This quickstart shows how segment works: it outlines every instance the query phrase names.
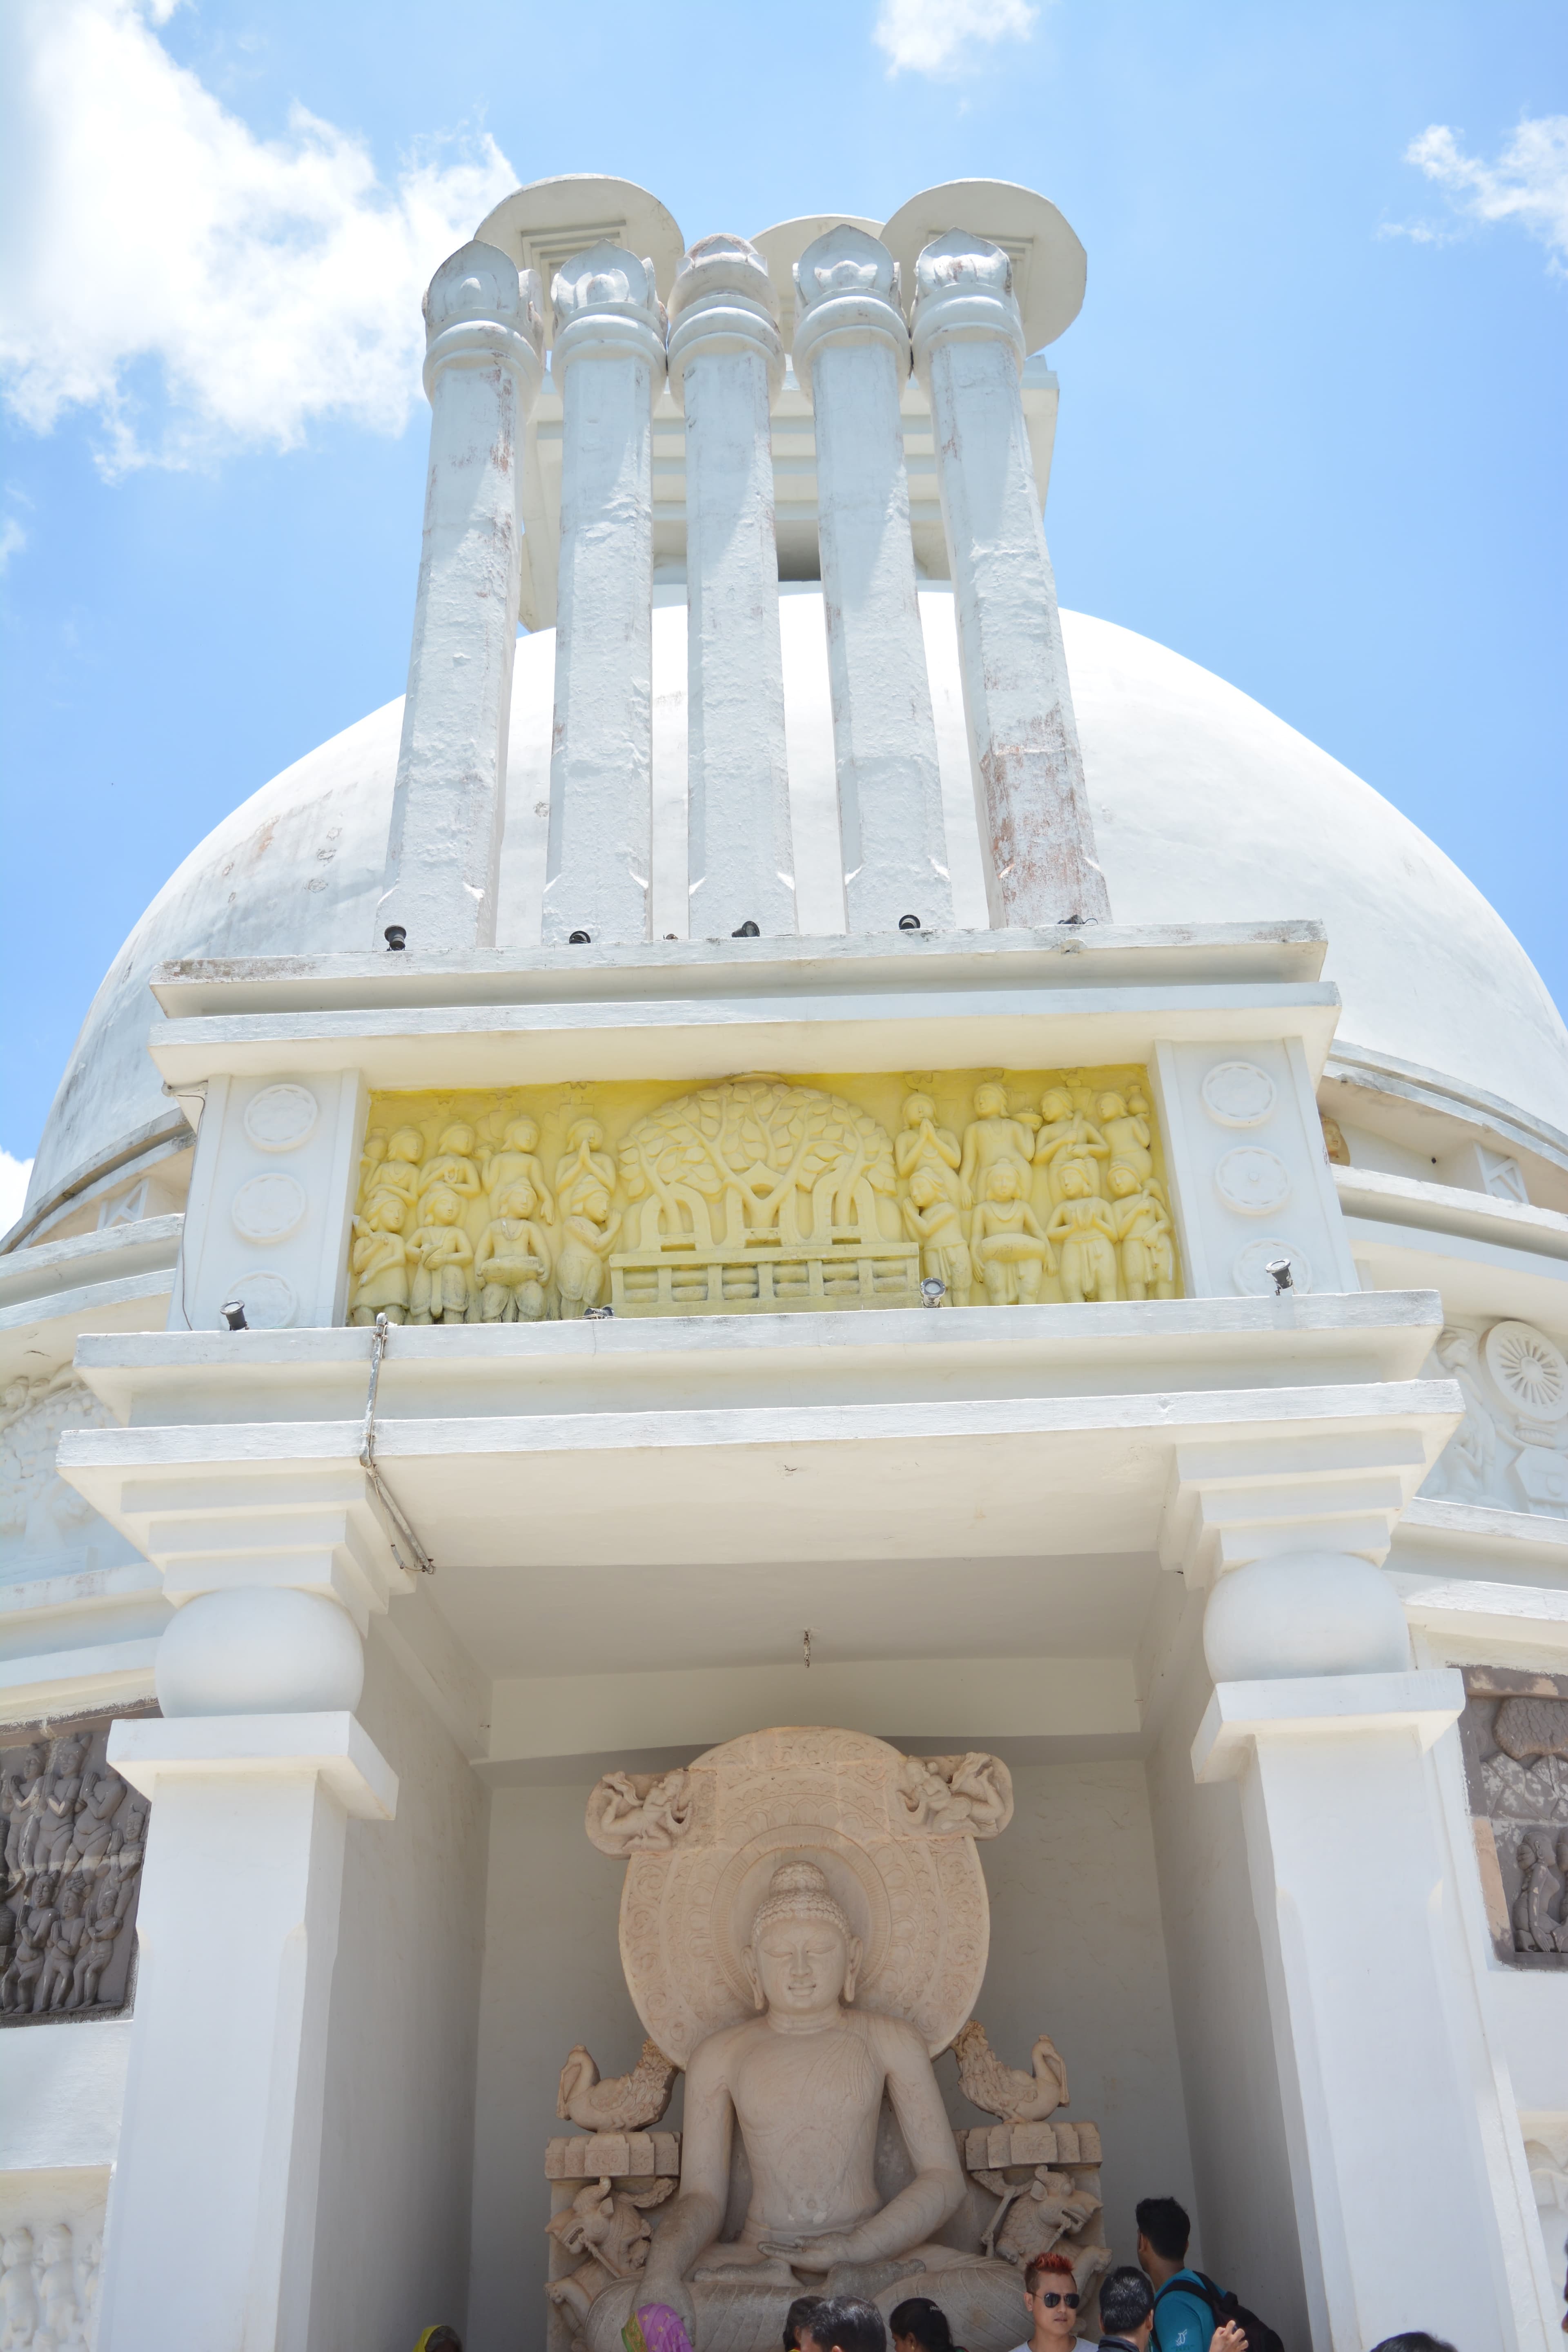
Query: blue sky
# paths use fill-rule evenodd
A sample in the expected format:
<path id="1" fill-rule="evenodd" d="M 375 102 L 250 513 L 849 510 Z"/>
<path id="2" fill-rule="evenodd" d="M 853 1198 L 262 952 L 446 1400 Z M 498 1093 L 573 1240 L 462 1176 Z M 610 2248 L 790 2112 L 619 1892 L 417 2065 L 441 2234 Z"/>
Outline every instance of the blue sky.
<path id="1" fill-rule="evenodd" d="M 1243 687 L 1377 785 L 1473 875 L 1564 1003 L 1565 356 L 1568 333 L 1568 22 L 1560 5 L 1229 0 L 795 0 L 793 6 L 381 1 L 9 0 L 0 66 L 0 359 L 7 913 L 3 943 L 7 1049 L 0 1147 L 26 1158 L 100 972 L 166 875 L 219 817 L 300 753 L 402 690 L 416 565 L 426 429 L 416 383 L 420 287 L 505 186 L 559 172 L 602 171 L 640 181 L 669 205 L 689 238 L 822 210 L 884 217 L 919 188 L 965 174 L 1025 181 L 1060 204 L 1090 255 L 1086 310 L 1054 351 L 1063 397 L 1047 524 L 1064 602 L 1148 633 Z"/>

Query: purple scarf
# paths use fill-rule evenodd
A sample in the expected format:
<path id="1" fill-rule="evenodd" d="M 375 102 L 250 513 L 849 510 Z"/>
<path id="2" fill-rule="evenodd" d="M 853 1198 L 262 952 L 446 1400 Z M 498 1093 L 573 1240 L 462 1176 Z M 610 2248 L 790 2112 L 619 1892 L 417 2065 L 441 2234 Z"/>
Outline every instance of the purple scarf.
<path id="1" fill-rule="evenodd" d="M 668 2305 L 652 2305 L 635 2309 L 622 2331 L 622 2340 L 626 2352 L 693 2352 L 690 2341 L 679 2314 Z"/>

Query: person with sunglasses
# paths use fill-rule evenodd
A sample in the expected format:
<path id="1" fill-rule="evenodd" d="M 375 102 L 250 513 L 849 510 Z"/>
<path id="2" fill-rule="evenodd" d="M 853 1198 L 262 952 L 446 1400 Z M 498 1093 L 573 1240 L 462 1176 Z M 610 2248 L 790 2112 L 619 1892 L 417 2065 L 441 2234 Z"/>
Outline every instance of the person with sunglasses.
<path id="1" fill-rule="evenodd" d="M 1079 2315 L 1081 2301 L 1071 2263 L 1066 2255 L 1053 2252 L 1035 2256 L 1025 2272 L 1025 2298 L 1033 2330 L 1027 2343 L 1016 2347 L 1016 2352 L 1094 2352 L 1092 2340 L 1079 2336 Z"/>

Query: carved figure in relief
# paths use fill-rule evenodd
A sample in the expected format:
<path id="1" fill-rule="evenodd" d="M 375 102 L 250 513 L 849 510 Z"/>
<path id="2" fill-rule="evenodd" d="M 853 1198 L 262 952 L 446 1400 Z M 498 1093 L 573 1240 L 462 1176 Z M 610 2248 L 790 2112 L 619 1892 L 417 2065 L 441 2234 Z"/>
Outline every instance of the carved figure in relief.
<path id="1" fill-rule="evenodd" d="M 921 1276 L 941 1279 L 953 1306 L 968 1306 L 973 1281 L 973 1262 L 964 1233 L 963 1212 L 929 1165 L 919 1163 L 910 1180 L 909 1197 L 900 1205 L 907 1234 L 921 1245 Z"/>
<path id="2" fill-rule="evenodd" d="M 119 1774 L 105 1766 L 86 1776 L 77 1806 L 72 1842 L 63 1862 L 68 1870 L 83 1864 L 94 1871 L 107 1853 L 112 1834 L 115 1817 L 127 1791 L 127 1785 Z"/>
<path id="3" fill-rule="evenodd" d="M 1427 1485 L 1461 1501 L 1483 1495 L 1491 1489 L 1497 1471 L 1498 1433 L 1496 1421 L 1483 1399 L 1472 1373 L 1477 1344 L 1476 1335 L 1459 1327 L 1451 1327 L 1441 1332 L 1435 1349 L 1440 1363 L 1459 1387 L 1466 1405 L 1462 1420 L 1440 1454 Z"/>
<path id="4" fill-rule="evenodd" d="M 960 2085 L 972 2104 L 1010 2124 L 1045 2121 L 1069 2099 L 1065 2064 L 1049 2035 L 1039 2035 L 1032 2047 L 1029 2074 L 1007 2065 L 991 2050 L 984 2026 L 972 2019 L 954 2039 L 952 2046 L 958 2063 Z"/>
<path id="5" fill-rule="evenodd" d="M 1070 1160 L 1061 1171 L 1062 1197 L 1045 1229 L 1048 1239 L 1060 1242 L 1061 1283 L 1064 1298 L 1072 1303 L 1117 1298 L 1117 1228 L 1110 1205 L 1090 1190 L 1090 1174 L 1082 1163 Z"/>
<path id="6" fill-rule="evenodd" d="M 960 1183 L 973 1200 L 984 1204 L 990 1171 L 1002 1163 L 1011 1163 L 1023 1174 L 1034 1160 L 1038 1117 L 1034 1113 L 1009 1114 L 1005 1087 L 991 1081 L 977 1087 L 973 1098 L 975 1119 L 965 1128 L 960 1170 Z"/>
<path id="7" fill-rule="evenodd" d="M 35 2013 L 64 2008 L 68 1999 L 78 1955 L 86 1929 L 84 1912 L 86 1890 L 82 1881 L 73 1876 L 64 1885 L 47 1933 L 44 1961 L 37 1981 L 32 2006 Z"/>
<path id="8" fill-rule="evenodd" d="M 82 2313 L 76 2291 L 73 2238 L 69 2225 L 59 2221 L 45 2230 L 38 2255 L 38 2298 L 41 2307 L 42 2326 L 34 2337 L 34 2352 L 73 2352 L 83 2345 Z"/>
<path id="9" fill-rule="evenodd" d="M 0 1983 L 0 2010 L 19 2013 L 32 2009 L 34 1990 L 42 1969 L 48 1933 L 53 1918 L 53 1890 L 50 1886 L 47 1903 L 38 1899 L 42 1888 L 37 1884 L 28 1897 L 17 1907 L 16 1934 L 11 1960 Z"/>
<path id="10" fill-rule="evenodd" d="M 965 2185 L 931 2063 L 920 2033 L 903 2020 L 852 2008 L 862 1948 L 816 1864 L 787 1861 L 774 1870 L 742 1956 L 758 2016 L 710 2033 L 694 2051 L 688 2066 L 680 2189 L 653 2244 L 641 2300 L 673 2306 L 698 2344 L 707 2340 L 697 2317 L 707 2282 L 746 2282 L 792 2293 L 795 2273 L 822 2276 L 841 2265 L 916 2262 L 932 2271 L 977 2262 L 934 2239 L 963 2201 Z M 889 2100 L 913 2168 L 908 2184 L 884 2204 L 876 2188 L 874 2158 L 883 2095 Z M 729 2194 L 731 2137 L 739 2128 L 748 2159 L 752 2194 L 738 2239 L 720 2242 Z M 595 2324 L 595 2352 L 604 2352 L 610 2336 Z"/>
<path id="11" fill-rule="evenodd" d="M 479 1198 L 482 1188 L 473 1156 L 476 1141 L 474 1129 L 465 1121 L 453 1122 L 443 1130 L 435 1153 L 420 1167 L 418 1181 L 421 1217 L 428 1218 L 428 1199 L 438 1188 L 453 1193 L 461 1203 Z"/>
<path id="12" fill-rule="evenodd" d="M 1113 1222 L 1119 1240 L 1123 1292 L 1129 1299 L 1173 1297 L 1175 1267 L 1172 1224 L 1156 1181 L 1150 1177 L 1141 1187 L 1136 1171 L 1125 1160 L 1112 1160 L 1106 1178 L 1113 1206 Z"/>
<path id="13" fill-rule="evenodd" d="M 1013 1796 L 1010 1777 L 1001 1760 L 986 1753 L 970 1752 L 959 1757 L 905 1757 L 898 1780 L 900 1804 L 911 1822 L 936 1833 L 978 1837 L 994 1835 L 1012 1818 Z"/>
<path id="14" fill-rule="evenodd" d="M 914 1093 L 906 1097 L 902 1108 L 903 1126 L 894 1141 L 896 1174 L 912 1187 L 921 1172 L 928 1173 L 939 1194 L 963 1211 L 973 1207 L 972 1196 L 962 1177 L 963 1151 L 952 1131 L 937 1127 L 934 1102 L 926 1095 Z"/>
<path id="15" fill-rule="evenodd" d="M 487 1323 L 542 1319 L 552 1266 L 550 1241 L 533 1214 L 538 1203 L 533 1185 L 521 1178 L 495 1197 L 496 1214 L 479 1240 L 474 1261 L 475 1279 L 480 1292 L 480 1318 Z"/>
<path id="16" fill-rule="evenodd" d="M 609 1192 L 603 1186 L 579 1180 L 574 1188 L 560 1196 L 571 1210 L 563 1219 L 563 1244 L 555 1275 L 562 1319 L 580 1318 L 588 1307 L 599 1304 L 605 1285 L 605 1263 L 621 1225 L 620 1213 L 611 1213 Z"/>
<path id="17" fill-rule="evenodd" d="M 67 2007 L 72 2011 L 91 2007 L 97 2002 L 102 1973 L 111 1957 L 120 1928 L 120 1890 L 113 1879 L 106 1875 L 96 1885 L 87 1905 L 85 1934 L 75 1961 Z"/>
<path id="18" fill-rule="evenodd" d="M 116 1920 L 122 1925 L 135 1895 L 135 1880 L 144 1859 L 146 1828 L 150 1806 L 148 1798 L 133 1790 L 118 1817 L 109 1850 L 107 1879 L 116 1891 Z"/>
<path id="19" fill-rule="evenodd" d="M 385 1313 L 390 1322 L 401 1325 L 407 1321 L 409 1306 L 408 1245 L 402 1235 L 408 1211 L 398 1194 L 385 1192 L 372 1198 L 364 1215 L 353 1217 L 351 1269 L 356 1279 L 351 1323 L 363 1327 L 373 1325 L 379 1313 Z"/>
<path id="20" fill-rule="evenodd" d="M 471 1271 L 474 1249 L 460 1223 L 461 1207 L 457 1194 L 447 1187 L 438 1186 L 421 1200 L 426 1221 L 410 1238 L 407 1254 L 416 1265 L 410 1289 L 411 1322 L 417 1325 L 467 1320 L 475 1297 Z"/>
<path id="21" fill-rule="evenodd" d="M 394 1132 L 387 1142 L 384 1159 L 374 1168 L 363 1196 L 367 1208 L 382 1194 L 391 1193 L 403 1202 L 406 1213 L 416 1212 L 421 1192 L 420 1166 L 424 1157 L 424 1138 L 417 1128 L 406 1127 Z"/>
<path id="22" fill-rule="evenodd" d="M 367 1132 L 361 1156 L 358 1197 L 362 1202 L 369 1199 L 374 1177 L 387 1158 L 389 1139 L 385 1130 L 377 1129 Z"/>
<path id="23" fill-rule="evenodd" d="M 586 1118 L 574 1122 L 567 1131 L 568 1152 L 557 1160 L 553 1181 L 554 1197 L 563 1216 L 577 1208 L 579 1197 L 601 1192 L 613 1197 L 616 1178 L 616 1162 L 604 1149 L 605 1131 L 597 1118 Z"/>
<path id="24" fill-rule="evenodd" d="M 74 1834 L 78 1801 L 81 1792 L 82 1768 L 89 1740 L 79 1734 L 66 1735 L 56 1741 L 47 1778 L 32 1855 L 38 1868 L 58 1873 L 63 1868 Z"/>
<path id="25" fill-rule="evenodd" d="M 646 2040 L 637 2066 L 626 2074 L 601 2081 L 595 2062 L 584 2044 L 574 2045 L 563 2066 L 558 2090 L 557 2116 L 590 2132 L 633 2132 L 644 2130 L 661 2118 L 668 2106 L 677 2070 L 651 2040 Z"/>
<path id="26" fill-rule="evenodd" d="M 1513 1903 L 1511 1916 L 1515 1950 L 1551 1953 L 1566 1948 L 1557 1940 L 1562 1928 L 1552 1916 L 1551 1906 L 1558 1888 L 1544 1840 L 1521 1839 L 1516 1851 L 1516 1863 L 1521 1874 L 1521 1889 Z"/>
<path id="27" fill-rule="evenodd" d="M 498 1216 L 505 1213 L 500 1207 L 500 1195 L 521 1182 L 526 1182 L 534 1193 L 538 1213 L 547 1224 L 555 1222 L 555 1204 L 546 1186 L 542 1165 L 536 1154 L 540 1132 L 536 1119 L 526 1117 L 512 1120 L 505 1128 L 500 1150 L 481 1153 L 480 1165 L 484 1187 L 492 1202 L 492 1213 Z"/>
<path id="28" fill-rule="evenodd" d="M 1033 1155 L 1035 1164 L 1046 1171 L 1047 1194 L 1053 1208 L 1064 1198 L 1062 1180 L 1066 1166 L 1079 1164 L 1089 1172 L 1088 1192 L 1096 1192 L 1100 1189 L 1097 1164 L 1110 1157 L 1110 1147 L 1103 1134 L 1075 1104 L 1071 1094 L 1065 1088 L 1048 1088 L 1042 1098 L 1040 1127 Z"/>
<path id="29" fill-rule="evenodd" d="M 594 2300 L 609 2284 L 638 2275 L 646 2265 L 651 2235 L 646 2210 L 663 2202 L 677 2184 L 664 2178 L 639 2190 L 614 2189 L 609 2177 L 581 2188 L 570 2205 L 546 2223 L 547 2231 L 566 2252 L 587 2257 L 577 2271 L 547 2285 L 547 2297 L 560 2308 L 570 2311 L 580 2326 L 585 2321 Z"/>
<path id="30" fill-rule="evenodd" d="M 32 2345 L 39 2315 L 34 2284 L 35 2244 L 30 2229 L 23 2225 L 8 2232 L 0 2245 L 0 2352 L 23 2352 Z"/>
<path id="31" fill-rule="evenodd" d="M 987 2250 L 1022 2268 L 1065 2239 L 1077 2236 L 1101 2208 L 1101 2199 L 1090 2189 L 1076 2186 L 1070 2175 L 1041 2165 L 1021 2182 L 1009 2182 L 1005 2173 L 987 2170 L 972 2175 L 1003 2200 L 983 2239 Z"/>
<path id="32" fill-rule="evenodd" d="M 585 1823 L 588 1838 L 601 1851 L 618 1859 L 640 1852 L 668 1852 L 686 1833 L 691 1823 L 693 1801 L 689 1770 L 680 1768 L 661 1775 L 634 1775 L 616 1770 L 603 1777 L 589 1795 Z"/>
<path id="33" fill-rule="evenodd" d="M 980 1264 L 990 1304 L 1037 1303 L 1045 1274 L 1056 1271 L 1056 1257 L 1050 1243 L 1023 1196 L 1026 1172 L 1010 1158 L 996 1160 L 985 1173 L 982 1198 L 972 1217 L 973 1255 Z"/>
<path id="34" fill-rule="evenodd" d="M 44 1780 L 47 1761 L 47 1745 L 37 1741 L 24 1751 L 20 1762 L 5 1772 L 0 1786 L 0 1808 L 6 1824 L 5 1867 L 8 1882 L 19 1876 L 30 1864 L 32 1845 L 44 1794 Z"/>
<path id="35" fill-rule="evenodd" d="M 1100 1094 L 1095 1105 L 1100 1131 L 1109 1148 L 1111 1164 L 1131 1168 L 1142 1182 L 1147 1182 L 1154 1171 L 1151 1150 L 1152 1131 L 1147 1100 L 1135 1087 L 1126 1096 L 1110 1089 Z"/>

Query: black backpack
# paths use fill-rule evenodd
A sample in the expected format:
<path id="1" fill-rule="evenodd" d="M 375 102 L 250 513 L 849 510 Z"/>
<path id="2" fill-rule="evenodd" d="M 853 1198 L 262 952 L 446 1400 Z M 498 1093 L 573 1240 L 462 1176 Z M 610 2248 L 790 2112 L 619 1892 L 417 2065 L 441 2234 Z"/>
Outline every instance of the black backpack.
<path id="1" fill-rule="evenodd" d="M 1248 2352 L 1284 2352 L 1283 2340 L 1274 2329 L 1239 2302 L 1234 2292 L 1222 2291 L 1214 2281 L 1202 2273 L 1191 2272 L 1184 2277 L 1167 2282 L 1155 2296 L 1155 2308 L 1165 2294 L 1185 2291 L 1207 2302 L 1216 2326 L 1226 2321 L 1241 2328 L 1247 2338 Z"/>

